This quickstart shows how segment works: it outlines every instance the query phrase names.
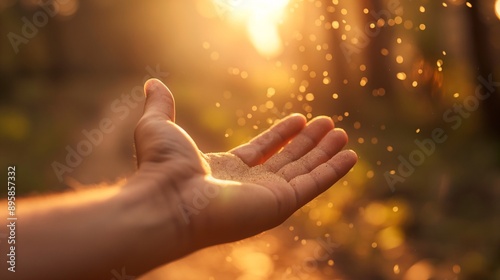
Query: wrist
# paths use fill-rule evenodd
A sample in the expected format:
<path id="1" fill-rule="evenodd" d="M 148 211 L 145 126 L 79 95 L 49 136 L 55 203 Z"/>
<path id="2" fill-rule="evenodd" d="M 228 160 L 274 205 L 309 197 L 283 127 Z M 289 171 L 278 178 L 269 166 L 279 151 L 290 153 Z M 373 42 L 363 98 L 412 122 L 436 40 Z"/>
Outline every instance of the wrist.
<path id="1" fill-rule="evenodd" d="M 167 188 L 162 188 L 166 182 L 161 182 L 155 173 L 149 174 L 146 172 L 140 171 L 129 180 L 122 189 L 119 200 L 120 208 L 123 209 L 120 216 L 133 233 L 128 241 L 131 247 L 131 257 L 132 266 L 136 266 L 138 273 L 143 273 L 161 265 L 179 258 L 191 252 L 189 237 L 187 233 L 187 227 L 180 219 L 176 211 L 175 195 L 165 193 Z"/>

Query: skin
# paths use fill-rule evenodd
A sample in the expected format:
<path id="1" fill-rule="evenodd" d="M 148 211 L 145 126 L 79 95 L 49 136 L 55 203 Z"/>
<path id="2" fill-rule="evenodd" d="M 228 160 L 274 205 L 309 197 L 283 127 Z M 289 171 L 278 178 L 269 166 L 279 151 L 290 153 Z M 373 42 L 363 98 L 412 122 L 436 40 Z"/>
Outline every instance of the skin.
<path id="1" fill-rule="evenodd" d="M 152 79 L 145 83 L 146 99 L 144 113 L 136 128 L 135 137 L 138 171 L 122 185 L 44 197 L 21 199 L 17 201 L 16 253 L 17 261 L 15 274 L 7 271 L 5 249 L 1 248 L 2 267 L 0 278 L 16 276 L 15 279 L 37 279 L 41 275 L 50 275 L 50 279 L 111 279 L 125 270 L 127 275 L 137 276 L 205 247 L 246 238 L 279 225 L 298 209 L 330 187 L 347 173 L 358 160 L 354 151 L 342 150 L 347 142 L 347 135 L 343 130 L 334 128 L 334 122 L 328 117 L 319 117 L 307 122 L 304 116 L 295 114 L 282 120 L 249 142 L 225 153 L 203 154 L 188 134 L 175 123 L 175 108 L 173 96 L 166 86 L 158 80 Z M 7 212 L 2 210 L 1 218 L 5 221 Z"/>

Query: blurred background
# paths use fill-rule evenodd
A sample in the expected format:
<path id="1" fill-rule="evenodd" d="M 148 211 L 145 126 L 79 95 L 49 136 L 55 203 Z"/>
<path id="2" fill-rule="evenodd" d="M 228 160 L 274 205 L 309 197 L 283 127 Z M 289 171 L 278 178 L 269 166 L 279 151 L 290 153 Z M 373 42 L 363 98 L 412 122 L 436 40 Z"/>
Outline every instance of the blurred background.
<path id="1" fill-rule="evenodd" d="M 500 279 L 500 94 L 500 1 L 428 0 L 382 0 L 364 1 L 330 0 L 192 0 L 188 1 L 2 0 L 0 6 L 0 166 L 17 165 L 17 196 L 56 193 L 102 183 L 111 183 L 135 173 L 133 131 L 143 107 L 142 83 L 151 76 L 164 81 L 174 93 L 177 104 L 177 120 L 205 152 L 227 150 L 248 140 L 285 115 L 296 111 L 312 118 L 319 115 L 328 115 L 351 136 L 349 147 L 359 152 L 360 161 L 351 172 L 328 191 L 298 211 L 281 226 L 247 240 L 206 249 L 144 275 L 140 279 L 226 279 L 249 280 L 278 279 Z"/>

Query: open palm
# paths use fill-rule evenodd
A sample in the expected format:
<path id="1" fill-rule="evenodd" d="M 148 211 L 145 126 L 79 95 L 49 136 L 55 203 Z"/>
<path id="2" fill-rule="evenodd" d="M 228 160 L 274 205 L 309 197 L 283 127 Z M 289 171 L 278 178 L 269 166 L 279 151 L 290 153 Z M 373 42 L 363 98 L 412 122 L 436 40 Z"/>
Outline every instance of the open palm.
<path id="1" fill-rule="evenodd" d="M 136 143 L 139 171 L 162 183 L 160 192 L 169 203 L 165 206 L 171 211 L 177 213 L 180 223 L 185 225 L 186 233 L 192 237 L 193 246 L 197 248 L 244 238 L 278 225 L 303 205 L 326 190 L 349 171 L 358 159 L 353 151 L 341 151 L 347 141 L 347 135 L 343 130 L 335 129 L 332 120 L 326 117 L 318 117 L 307 123 L 302 115 L 294 114 L 282 120 L 249 142 L 226 153 L 204 154 L 199 151 L 194 142 L 187 133 L 175 124 L 175 105 L 170 91 L 158 80 L 150 80 L 144 85 L 147 97 L 144 114 L 136 128 Z"/>

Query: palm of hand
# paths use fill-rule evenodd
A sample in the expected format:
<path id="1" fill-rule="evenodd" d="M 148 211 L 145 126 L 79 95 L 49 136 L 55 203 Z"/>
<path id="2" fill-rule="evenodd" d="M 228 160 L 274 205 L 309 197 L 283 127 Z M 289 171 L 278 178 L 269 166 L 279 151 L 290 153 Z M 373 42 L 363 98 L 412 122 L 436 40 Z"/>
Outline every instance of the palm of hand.
<path id="1" fill-rule="evenodd" d="M 202 246 L 230 241 L 250 236 L 281 223 L 297 209 L 327 189 L 351 169 L 358 157 L 351 151 L 340 151 L 347 141 L 347 137 L 344 131 L 335 129 L 330 118 L 323 117 L 314 119 L 308 125 L 302 115 L 293 115 L 281 121 L 249 142 L 226 153 L 208 154 L 201 153 L 187 133 L 173 123 L 174 117 L 173 99 L 169 91 L 158 81 L 152 80 L 145 85 L 147 97 L 144 115 L 136 131 L 136 142 L 139 166 L 146 164 L 158 166 L 165 171 L 166 181 L 174 180 L 179 183 L 164 188 L 176 188 L 178 208 L 194 238 Z"/>

